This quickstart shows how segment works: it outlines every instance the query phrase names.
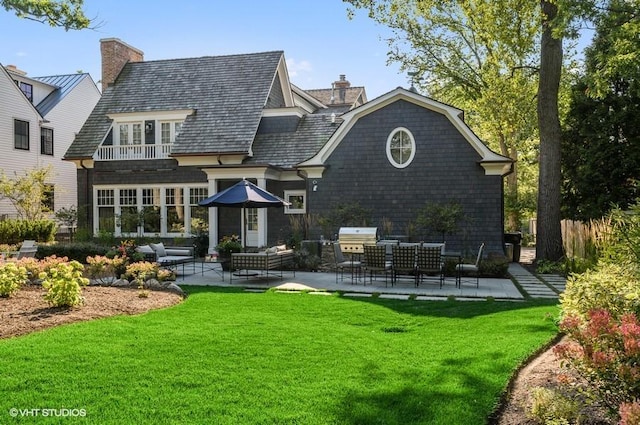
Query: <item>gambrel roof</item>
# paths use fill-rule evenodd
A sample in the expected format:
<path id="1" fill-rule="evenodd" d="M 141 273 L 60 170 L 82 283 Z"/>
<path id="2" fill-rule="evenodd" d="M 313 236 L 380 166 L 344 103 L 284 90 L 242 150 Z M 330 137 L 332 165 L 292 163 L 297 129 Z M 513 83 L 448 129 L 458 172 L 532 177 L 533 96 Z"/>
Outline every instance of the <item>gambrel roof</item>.
<path id="1" fill-rule="evenodd" d="M 269 105 L 276 107 L 292 106 L 290 90 L 286 93 L 272 93 L 273 87 L 279 88 L 279 70 L 285 69 L 283 51 L 259 53 L 127 63 L 118 76 L 114 84 L 106 88 L 101 99 L 66 154 L 65 159 L 91 158 L 113 125 L 109 115 L 120 114 L 140 114 L 181 110 L 190 110 L 172 149 L 173 156 L 236 153 L 249 153 L 264 109 Z"/>

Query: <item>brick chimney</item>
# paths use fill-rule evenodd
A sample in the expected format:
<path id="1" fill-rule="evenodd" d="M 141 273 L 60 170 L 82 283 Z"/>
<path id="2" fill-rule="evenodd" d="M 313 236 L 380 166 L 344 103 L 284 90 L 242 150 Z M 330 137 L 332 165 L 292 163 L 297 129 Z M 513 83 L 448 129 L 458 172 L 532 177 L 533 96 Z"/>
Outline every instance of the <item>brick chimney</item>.
<path id="1" fill-rule="evenodd" d="M 103 92 L 109 86 L 113 84 L 126 63 L 131 62 L 142 62 L 144 59 L 144 53 L 140 50 L 127 44 L 116 38 L 106 38 L 100 40 L 102 67 L 102 88 Z"/>
<path id="2" fill-rule="evenodd" d="M 346 78 L 346 74 L 339 74 L 339 80 L 335 81 L 332 85 L 333 89 L 337 89 L 339 98 L 340 99 L 340 103 L 344 104 L 346 101 L 346 89 L 350 87 L 350 82 Z M 335 103 L 334 93 L 332 93 L 332 104 Z"/>

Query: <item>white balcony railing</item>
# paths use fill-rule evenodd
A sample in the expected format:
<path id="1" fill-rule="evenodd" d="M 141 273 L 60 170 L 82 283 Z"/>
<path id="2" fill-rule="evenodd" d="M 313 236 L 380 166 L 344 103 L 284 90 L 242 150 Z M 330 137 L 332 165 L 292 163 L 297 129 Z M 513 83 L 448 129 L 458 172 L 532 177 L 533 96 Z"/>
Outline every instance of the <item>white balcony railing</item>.
<path id="1" fill-rule="evenodd" d="M 160 159 L 164 159 L 168 158 L 171 151 L 172 144 L 146 144 L 144 145 L 129 145 L 107 146 L 100 146 L 96 152 L 94 159 L 104 161 L 129 160 Z"/>

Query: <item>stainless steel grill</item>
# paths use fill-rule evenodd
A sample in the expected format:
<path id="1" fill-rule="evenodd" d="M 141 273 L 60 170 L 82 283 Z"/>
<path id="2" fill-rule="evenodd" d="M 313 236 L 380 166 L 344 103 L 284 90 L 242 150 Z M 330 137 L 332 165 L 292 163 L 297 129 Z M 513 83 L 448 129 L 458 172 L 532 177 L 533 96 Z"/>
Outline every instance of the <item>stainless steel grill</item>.
<path id="1" fill-rule="evenodd" d="M 375 244 L 377 237 L 377 228 L 373 227 L 342 227 L 339 231 L 339 241 L 342 252 L 349 253 L 363 253 L 365 244 Z"/>

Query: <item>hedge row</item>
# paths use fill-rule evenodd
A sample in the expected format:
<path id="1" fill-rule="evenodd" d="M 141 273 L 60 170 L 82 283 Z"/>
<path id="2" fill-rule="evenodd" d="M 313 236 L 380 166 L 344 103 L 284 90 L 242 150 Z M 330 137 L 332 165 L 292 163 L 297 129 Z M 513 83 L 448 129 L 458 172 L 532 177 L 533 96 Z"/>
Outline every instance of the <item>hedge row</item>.
<path id="1" fill-rule="evenodd" d="M 54 240 L 57 229 L 57 225 L 55 221 L 46 219 L 40 220 L 31 220 L 9 219 L 0 221 L 0 242 L 4 244 L 19 244 L 26 240 L 34 240 L 38 242 L 50 242 Z"/>

